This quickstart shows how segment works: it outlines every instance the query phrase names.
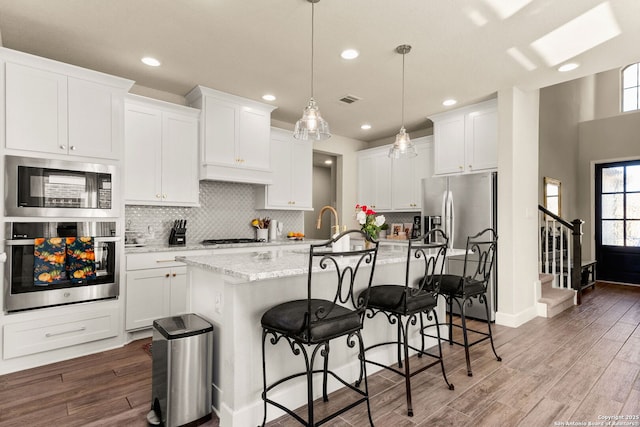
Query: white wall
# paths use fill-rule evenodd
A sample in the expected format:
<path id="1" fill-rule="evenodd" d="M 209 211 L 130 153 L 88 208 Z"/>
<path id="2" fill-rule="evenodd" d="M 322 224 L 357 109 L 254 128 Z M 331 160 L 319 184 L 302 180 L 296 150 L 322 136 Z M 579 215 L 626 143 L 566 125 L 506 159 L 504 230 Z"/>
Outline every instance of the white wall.
<path id="1" fill-rule="evenodd" d="M 580 123 L 579 128 L 578 175 L 578 216 L 586 221 L 583 227 L 583 249 L 582 253 L 584 259 L 595 259 L 594 238 L 594 164 L 620 160 L 640 159 L 640 144 L 638 140 L 640 133 L 640 112 L 630 112 L 611 117 Z"/>
<path id="2" fill-rule="evenodd" d="M 314 150 L 334 155 L 336 155 L 338 160 L 336 176 L 337 182 L 337 201 L 336 206 L 339 215 L 340 225 L 345 225 L 349 228 L 359 228 L 358 224 L 355 220 L 355 205 L 358 203 L 357 198 L 357 179 L 358 175 L 357 166 L 357 151 L 368 148 L 367 142 L 360 141 L 338 135 L 334 135 L 327 140 L 319 142 L 314 142 Z"/>

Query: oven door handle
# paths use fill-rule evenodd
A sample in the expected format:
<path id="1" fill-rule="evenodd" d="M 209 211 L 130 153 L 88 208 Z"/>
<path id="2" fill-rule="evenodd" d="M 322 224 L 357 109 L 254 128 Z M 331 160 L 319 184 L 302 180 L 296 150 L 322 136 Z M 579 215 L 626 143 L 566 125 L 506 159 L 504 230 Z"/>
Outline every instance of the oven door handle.
<path id="1" fill-rule="evenodd" d="M 18 240 L 6 240 L 5 243 L 8 246 L 20 246 L 35 245 L 35 239 L 20 239 Z M 113 242 L 117 242 L 121 240 L 121 237 L 117 236 L 113 237 L 94 237 L 94 243 Z"/>

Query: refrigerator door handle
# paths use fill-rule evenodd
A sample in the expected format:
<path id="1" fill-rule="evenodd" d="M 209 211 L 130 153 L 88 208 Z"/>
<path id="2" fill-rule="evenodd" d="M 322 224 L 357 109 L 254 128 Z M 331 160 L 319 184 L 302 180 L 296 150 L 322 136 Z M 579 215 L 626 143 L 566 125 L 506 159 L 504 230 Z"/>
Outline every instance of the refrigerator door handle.
<path id="1" fill-rule="evenodd" d="M 453 196 L 451 191 L 447 190 L 443 192 L 442 207 L 442 226 L 443 230 L 449 239 L 449 247 L 453 247 L 455 225 L 454 222 Z"/>
<path id="2" fill-rule="evenodd" d="M 449 247 L 453 247 L 453 243 L 455 240 L 455 215 L 454 206 L 453 195 L 451 191 L 449 191 L 448 199 L 450 220 L 449 218 L 451 232 L 450 230 L 450 239 L 449 241 L 450 243 Z"/>

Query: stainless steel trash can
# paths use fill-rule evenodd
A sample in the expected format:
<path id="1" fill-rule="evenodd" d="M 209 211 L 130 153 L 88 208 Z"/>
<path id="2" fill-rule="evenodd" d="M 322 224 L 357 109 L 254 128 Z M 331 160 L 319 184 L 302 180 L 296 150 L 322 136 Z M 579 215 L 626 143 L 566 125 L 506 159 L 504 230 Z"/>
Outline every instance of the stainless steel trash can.
<path id="1" fill-rule="evenodd" d="M 152 410 L 162 425 L 170 427 L 183 425 L 203 418 L 211 413 L 211 393 L 213 326 L 209 322 L 194 314 L 184 315 L 164 318 L 153 321 L 152 356 Z"/>

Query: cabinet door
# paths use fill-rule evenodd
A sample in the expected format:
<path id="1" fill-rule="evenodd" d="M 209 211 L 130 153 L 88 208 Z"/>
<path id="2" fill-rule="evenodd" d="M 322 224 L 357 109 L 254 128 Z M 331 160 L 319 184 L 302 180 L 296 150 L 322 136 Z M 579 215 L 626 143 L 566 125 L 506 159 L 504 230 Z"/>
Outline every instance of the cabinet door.
<path id="1" fill-rule="evenodd" d="M 197 151 L 198 147 L 198 119 L 166 112 L 163 113 L 162 134 L 162 187 L 163 201 L 169 203 L 197 204 L 199 200 L 198 161 Z"/>
<path id="2" fill-rule="evenodd" d="M 271 139 L 271 162 L 273 169 L 273 184 L 268 186 L 268 205 L 271 207 L 277 207 L 290 208 L 292 199 L 292 149 L 291 151 L 292 143 L 286 135 L 280 135 L 275 133 Z"/>
<path id="3" fill-rule="evenodd" d="M 216 164 L 237 166 L 238 157 L 236 153 L 238 122 L 236 114 L 238 108 L 235 104 L 215 99 L 209 97 L 205 97 L 205 108 L 203 109 L 204 133 L 204 156 L 202 160 L 204 164 Z"/>
<path id="4" fill-rule="evenodd" d="M 178 267 L 172 269 L 170 280 L 170 315 L 174 316 L 187 313 L 187 284 L 186 267 Z"/>
<path id="5" fill-rule="evenodd" d="M 434 156 L 435 174 L 441 174 L 460 173 L 465 171 L 465 118 L 463 113 L 434 122 L 434 133 L 435 145 Z"/>
<path id="6" fill-rule="evenodd" d="M 392 193 L 391 182 L 391 162 L 385 149 L 385 151 L 375 156 L 375 169 L 371 170 L 374 179 L 372 180 L 375 184 L 373 189 L 375 197 L 373 209 L 380 211 L 385 210 L 390 210 L 392 206 L 392 202 L 391 197 Z"/>
<path id="7" fill-rule="evenodd" d="M 375 175 L 374 175 L 376 164 L 375 158 L 369 155 L 367 156 L 362 156 L 358 158 L 358 196 L 357 203 L 362 205 L 373 206 L 375 203 Z"/>
<path id="8" fill-rule="evenodd" d="M 312 145 L 306 141 L 296 141 L 292 142 L 292 173 L 290 180 L 292 183 L 292 194 L 291 198 L 294 203 L 294 207 L 299 208 L 312 208 L 312 190 L 313 160 Z M 274 167 L 274 173 L 276 172 Z"/>
<path id="9" fill-rule="evenodd" d="M 366 205 L 377 211 L 390 210 L 392 206 L 391 161 L 388 157 L 386 150 L 383 151 L 364 154 L 358 159 L 358 198 L 357 202 L 362 205 Z"/>
<path id="10" fill-rule="evenodd" d="M 116 159 L 120 157 L 120 148 L 121 138 L 117 134 L 118 129 L 122 130 L 121 121 L 114 110 L 115 96 L 113 89 L 104 85 L 80 79 L 68 77 L 68 140 L 69 154 L 110 159 Z M 118 111 L 122 114 L 122 108 Z"/>
<path id="11" fill-rule="evenodd" d="M 242 167 L 264 170 L 270 170 L 270 149 L 269 145 L 270 133 L 270 113 L 255 109 L 249 109 L 239 108 L 238 115 L 239 115 L 238 144 L 238 158 Z"/>
<path id="12" fill-rule="evenodd" d="M 395 210 L 410 210 L 416 208 L 414 177 L 417 157 L 409 158 L 390 159 L 392 174 L 392 208 Z"/>
<path id="13" fill-rule="evenodd" d="M 417 210 L 422 210 L 422 179 L 432 177 L 433 173 L 433 147 L 432 143 L 425 143 L 423 144 L 417 144 L 416 148 L 418 155 L 415 159 L 413 184 L 414 198 Z"/>
<path id="14" fill-rule="evenodd" d="M 125 157 L 124 161 L 125 179 L 125 200 L 133 202 L 158 202 L 162 201 L 161 172 L 162 113 L 158 110 L 137 105 L 127 105 L 125 113 Z"/>
<path id="15" fill-rule="evenodd" d="M 470 172 L 497 168 L 498 114 L 496 108 L 491 108 L 475 112 L 467 115 L 466 122 L 466 149 L 467 171 Z"/>
<path id="16" fill-rule="evenodd" d="M 126 329 L 129 330 L 148 327 L 152 326 L 154 320 L 165 317 L 170 316 L 170 299 L 171 295 L 170 282 L 171 269 L 150 269 L 146 270 L 128 271 L 126 282 Z"/>
<path id="17" fill-rule="evenodd" d="M 63 75 L 16 64 L 6 63 L 6 144 L 7 148 L 27 150 L 59 154 L 66 154 L 68 134 L 67 121 L 67 77 Z"/>

